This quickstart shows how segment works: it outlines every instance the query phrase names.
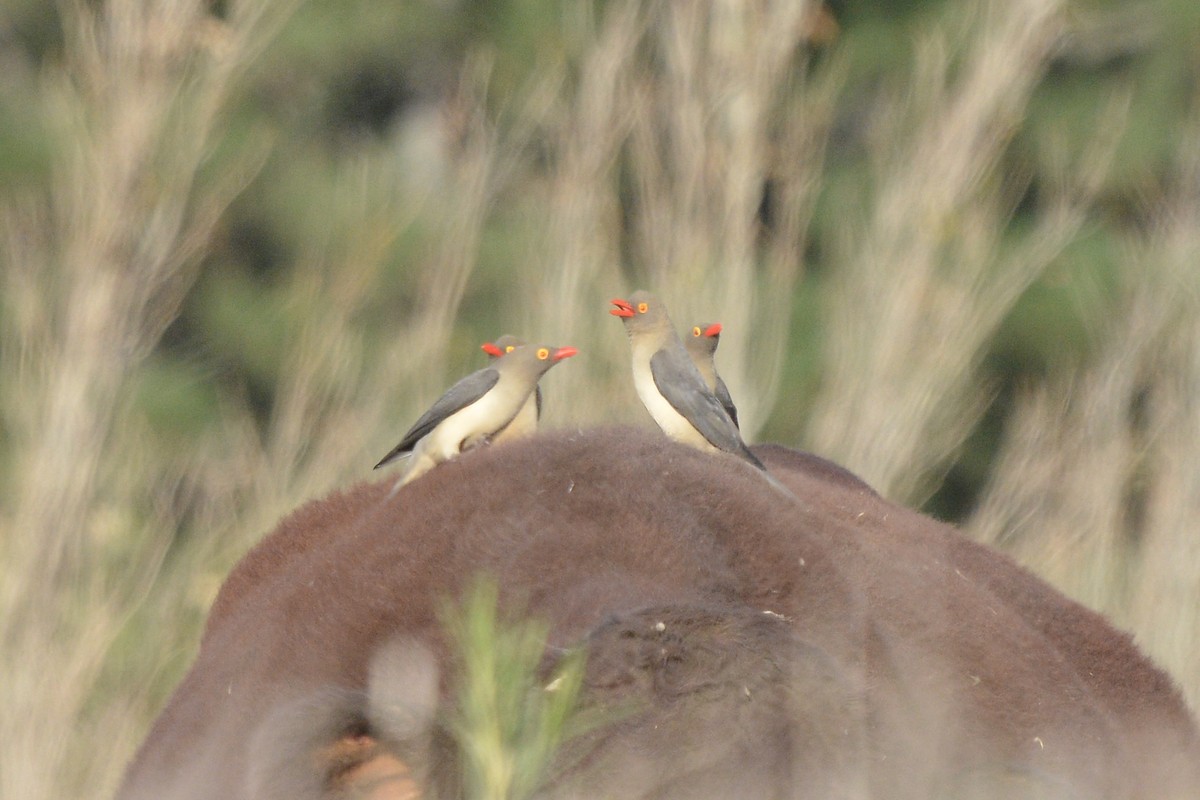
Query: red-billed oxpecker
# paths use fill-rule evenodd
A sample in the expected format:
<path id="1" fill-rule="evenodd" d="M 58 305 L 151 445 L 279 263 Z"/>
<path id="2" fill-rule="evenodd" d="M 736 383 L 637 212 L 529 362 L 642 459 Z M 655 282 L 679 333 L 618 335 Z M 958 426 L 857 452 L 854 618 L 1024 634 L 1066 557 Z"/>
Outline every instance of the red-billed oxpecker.
<path id="1" fill-rule="evenodd" d="M 527 398 L 515 417 L 502 429 L 490 437 L 491 444 L 497 444 L 532 434 L 537 430 L 543 406 L 543 396 L 541 386 L 537 385 L 533 393 Z M 493 358 L 500 358 L 526 344 L 523 340 L 507 334 L 482 345 L 482 349 Z"/>
<path id="2" fill-rule="evenodd" d="M 718 400 L 734 424 L 739 427 L 737 411 L 726 384 L 716 371 L 714 358 L 722 329 L 721 323 L 703 323 L 692 328 L 689 336 L 685 338 L 684 343 L 688 354 L 700 373 L 706 385 Z"/>
<path id="3" fill-rule="evenodd" d="M 704 450 L 721 450 L 742 458 L 761 470 L 765 468 L 744 443 L 736 426 L 689 357 L 672 324 L 664 305 L 650 293 L 638 290 L 628 300 L 614 299 L 610 313 L 621 318 L 631 343 L 633 376 L 637 393 L 654 420 L 668 437 Z"/>
<path id="4" fill-rule="evenodd" d="M 488 441 L 514 419 L 534 391 L 540 377 L 558 362 L 577 353 L 576 348 L 541 345 L 527 345 L 519 347 L 457 382 L 423 414 L 397 445 L 376 465 L 377 469 L 411 452 L 412 461 L 404 475 L 396 484 L 397 489 L 418 477 L 439 463 L 453 458 L 466 449 Z"/>

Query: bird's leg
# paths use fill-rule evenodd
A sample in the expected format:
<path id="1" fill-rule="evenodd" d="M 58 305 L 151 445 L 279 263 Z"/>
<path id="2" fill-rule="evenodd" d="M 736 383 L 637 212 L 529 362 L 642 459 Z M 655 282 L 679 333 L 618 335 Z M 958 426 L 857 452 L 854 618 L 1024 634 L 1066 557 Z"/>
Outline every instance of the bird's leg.
<path id="1" fill-rule="evenodd" d="M 483 434 L 477 434 L 468 437 L 460 442 L 459 451 L 461 453 L 491 444 L 491 435 Z"/>

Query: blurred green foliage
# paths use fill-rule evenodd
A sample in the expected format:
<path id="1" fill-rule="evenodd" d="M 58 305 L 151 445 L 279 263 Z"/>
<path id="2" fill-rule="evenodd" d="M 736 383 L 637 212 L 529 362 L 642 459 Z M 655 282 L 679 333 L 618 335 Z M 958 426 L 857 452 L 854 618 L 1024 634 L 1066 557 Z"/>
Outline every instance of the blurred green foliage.
<path id="1" fill-rule="evenodd" d="M 364 162 L 394 141 L 394 132 L 452 93 L 472 54 L 487 61 L 490 102 L 499 106 L 546 64 L 563 59 L 586 6 L 554 0 L 308 0 L 257 64 L 229 116 L 214 160 L 257 138 L 269 145 L 263 166 L 228 210 L 194 289 L 140 382 L 136 399 L 166 442 L 176 442 L 213 422 L 222 391 L 249 398 L 263 416 L 269 415 L 281 337 L 291 336 L 314 309 L 288 307 L 281 286 L 297 270 L 321 270 L 321 260 L 339 252 L 337 238 L 364 233 L 341 230 L 329 189 L 349 164 Z M 1064 42 L 1011 143 L 1006 168 L 1021 199 L 1014 225 L 1037 207 L 1040 187 L 1054 181 L 1061 142 L 1086 143 L 1102 133 L 1113 98 L 1128 97 L 1129 106 L 1114 165 L 1100 193 L 1103 215 L 1028 292 L 1004 325 L 985 364 L 997 403 L 928 507 L 937 514 L 957 518 L 968 510 L 985 477 L 1011 390 L 1029 377 L 1062 368 L 1084 357 L 1118 290 L 1115 260 L 1125 238 L 1147 222 L 1146 208 L 1170 180 L 1171 155 L 1200 73 L 1200 5 L 1193 0 L 1078 0 L 1072 10 L 1073 35 Z M 845 73 L 822 194 L 812 225 L 805 279 L 796 295 L 789 363 L 781 399 L 764 437 L 802 446 L 803 418 L 821 377 L 820 322 L 816 297 L 826 276 L 822 259 L 848 205 L 868 191 L 861 122 L 882 90 L 912 80 L 915 42 L 934 21 L 952 26 L 959 5 L 949 0 L 843 0 L 828 3 L 840 29 L 833 42 L 813 48 L 811 69 L 821 70 L 835 53 Z M 0 19 L 0 179 L 6 194 L 48 179 L 50 149 L 43 123 L 30 110 L 38 93 L 40 64 L 62 56 L 56 5 L 38 0 L 7 0 Z M 468 343 L 492 337 L 491 300 L 515 262 L 525 256 L 522 227 L 539 224 L 514 202 L 489 221 L 464 302 L 463 367 L 479 356 Z M 438 211 L 437 205 L 417 209 L 389 245 L 388 266 L 397 274 L 427 260 Z M 414 303 L 409 281 L 374 287 L 366 328 L 373 337 L 389 336 L 389 321 Z"/>
<path id="2" fill-rule="evenodd" d="M 551 760 L 561 744 L 587 727 L 586 714 L 580 714 L 577 705 L 583 677 L 585 653 L 581 650 L 565 656 L 547 678 L 538 677 L 546 645 L 546 628 L 533 620 L 509 621 L 501 618 L 498 602 L 499 591 L 495 583 L 480 578 L 467 593 L 460 608 L 449 607 L 443 617 L 453 639 L 461 669 L 456 681 L 458 704 L 450 723 L 460 756 L 465 796 L 482 800 L 521 800 L 534 796 L 550 776 Z"/>

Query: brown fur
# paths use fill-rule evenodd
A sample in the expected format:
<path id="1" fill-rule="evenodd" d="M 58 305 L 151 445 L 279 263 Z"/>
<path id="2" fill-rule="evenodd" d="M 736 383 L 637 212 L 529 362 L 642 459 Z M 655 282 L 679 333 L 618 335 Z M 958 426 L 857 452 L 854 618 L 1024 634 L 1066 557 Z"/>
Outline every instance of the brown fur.
<path id="1" fill-rule="evenodd" d="M 584 798 L 604 791 L 620 797 L 1079 797 L 1196 797 L 1200 748 L 1194 723 L 1169 678 L 1146 659 L 1127 636 L 997 553 L 928 518 L 883 500 L 850 473 L 820 458 L 771 445 L 754 450 L 796 498 L 775 491 L 757 470 L 735 458 L 676 445 L 650 429 L 553 433 L 464 454 L 387 498 L 391 482 L 363 485 L 300 508 L 244 558 L 218 595 L 196 662 L 157 721 L 127 774 L 121 798 L 264 797 L 273 773 L 299 797 L 333 796 L 332 778 L 376 773 L 362 761 L 293 768 L 318 775 L 298 779 L 271 749 L 284 740 L 284 752 L 376 753 L 362 735 L 380 736 L 367 689 L 373 659 L 400 635 L 444 663 L 447 651 L 436 616 L 441 598 L 458 596 L 480 571 L 498 580 L 503 605 L 522 605 L 549 622 L 552 650 L 587 641 L 586 702 L 638 710 L 570 744 L 552 795 Z M 395 736 L 382 749 L 422 762 L 431 751 Z M 444 787 L 436 758 L 412 765 L 412 773 Z"/>

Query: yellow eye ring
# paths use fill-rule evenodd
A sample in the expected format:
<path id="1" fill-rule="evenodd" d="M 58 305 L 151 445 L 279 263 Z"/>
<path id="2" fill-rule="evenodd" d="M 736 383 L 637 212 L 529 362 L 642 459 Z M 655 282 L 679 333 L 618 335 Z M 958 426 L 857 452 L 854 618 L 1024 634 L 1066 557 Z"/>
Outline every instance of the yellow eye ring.
<path id="1" fill-rule="evenodd" d="M 699 337 L 702 333 L 701 329 L 697 326 L 692 329 L 692 335 L 695 337 Z"/>
<path id="2" fill-rule="evenodd" d="M 515 349 L 515 345 L 507 345 L 505 349 L 505 353 L 510 353 Z"/>
<path id="3" fill-rule="evenodd" d="M 549 357 L 549 350 L 546 348 L 538 348 L 536 355 L 539 360 L 544 360 Z"/>
<path id="4" fill-rule="evenodd" d="M 648 304 L 644 302 L 638 304 L 637 309 L 639 313 L 646 313 L 648 310 Z"/>

